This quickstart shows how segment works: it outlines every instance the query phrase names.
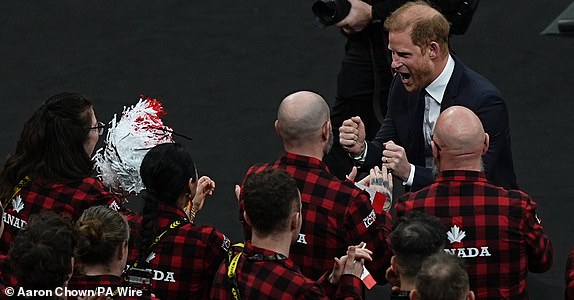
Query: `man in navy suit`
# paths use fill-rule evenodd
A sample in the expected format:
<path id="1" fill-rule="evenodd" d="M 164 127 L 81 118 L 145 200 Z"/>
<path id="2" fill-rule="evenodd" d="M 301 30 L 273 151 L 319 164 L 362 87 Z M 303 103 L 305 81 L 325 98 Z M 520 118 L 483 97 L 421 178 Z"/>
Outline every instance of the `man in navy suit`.
<path id="1" fill-rule="evenodd" d="M 391 66 L 395 74 L 389 94 L 387 114 L 374 140 L 369 142 L 365 141 L 364 125 L 360 117 L 353 117 L 344 121 L 340 129 L 340 143 L 354 160 L 356 165 L 366 169 L 381 163 L 413 191 L 428 185 L 434 181 L 433 168 L 435 168 L 430 145 L 434 126 L 441 111 L 453 105 L 460 105 L 471 109 L 480 119 L 491 140 L 489 150 L 483 157 L 484 169 L 488 179 L 493 183 L 508 189 L 517 189 L 511 150 L 510 135 L 507 107 L 496 87 L 485 78 L 468 68 L 458 59 L 449 53 L 448 43 L 449 23 L 439 12 L 422 1 L 409 2 L 398 9 L 385 21 L 385 27 L 389 32 L 389 48 L 393 60 Z"/>

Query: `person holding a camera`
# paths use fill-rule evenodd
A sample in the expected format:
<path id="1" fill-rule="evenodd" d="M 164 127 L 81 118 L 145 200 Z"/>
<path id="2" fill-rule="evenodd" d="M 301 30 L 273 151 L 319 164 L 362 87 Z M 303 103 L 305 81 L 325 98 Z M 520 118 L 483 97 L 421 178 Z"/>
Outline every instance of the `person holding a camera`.
<path id="1" fill-rule="evenodd" d="M 386 115 L 388 91 L 393 77 L 390 67 L 390 59 L 387 49 L 387 34 L 384 29 L 382 22 L 392 11 L 404 4 L 407 0 L 389 0 L 385 1 L 373 0 L 333 0 L 323 2 L 326 7 L 333 7 L 334 12 L 327 9 L 319 10 L 321 0 L 314 7 L 315 15 L 336 16 L 332 19 L 318 18 L 325 25 L 334 25 L 341 29 L 342 34 L 346 37 L 345 51 L 337 79 L 337 91 L 335 100 L 332 106 L 331 122 L 335 128 L 339 128 L 345 120 L 354 116 L 360 116 L 364 122 L 367 139 L 373 139 L 380 126 L 380 121 Z M 353 165 L 352 160 L 340 146 L 338 142 L 338 131 L 334 130 L 335 143 L 330 153 L 326 156 L 325 160 L 331 172 L 339 178 L 343 180 Z M 325 10 L 325 14 L 320 13 Z"/>

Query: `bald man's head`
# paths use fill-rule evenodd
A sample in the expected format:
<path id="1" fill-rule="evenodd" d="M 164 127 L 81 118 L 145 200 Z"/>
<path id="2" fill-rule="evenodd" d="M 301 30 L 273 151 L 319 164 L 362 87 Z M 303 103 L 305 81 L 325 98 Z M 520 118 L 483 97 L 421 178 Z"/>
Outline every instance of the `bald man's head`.
<path id="1" fill-rule="evenodd" d="M 486 134 L 479 118 L 468 108 L 461 106 L 451 106 L 443 111 L 437 120 L 433 134 L 433 141 L 435 145 L 435 149 L 433 149 L 433 154 L 440 157 L 439 162 L 451 166 L 466 166 L 470 163 L 481 163 L 481 156 L 485 153 L 488 148 L 488 134 Z"/>
<path id="2" fill-rule="evenodd" d="M 319 95 L 315 93 L 307 91 L 300 91 L 287 96 L 281 103 L 278 110 L 277 119 L 278 130 L 285 142 L 303 142 L 321 136 L 323 127 L 330 117 L 329 107 L 325 100 Z"/>

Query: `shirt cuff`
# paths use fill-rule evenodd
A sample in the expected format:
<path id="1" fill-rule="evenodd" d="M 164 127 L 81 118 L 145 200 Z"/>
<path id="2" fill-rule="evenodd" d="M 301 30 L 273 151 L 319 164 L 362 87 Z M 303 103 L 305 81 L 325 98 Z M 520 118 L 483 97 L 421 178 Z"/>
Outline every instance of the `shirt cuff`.
<path id="1" fill-rule="evenodd" d="M 407 181 L 406 181 L 401 184 L 408 186 L 412 186 L 414 179 L 415 170 L 415 166 L 412 164 L 410 164 L 410 172 Z"/>
<path id="2" fill-rule="evenodd" d="M 365 141 L 364 140 L 364 145 L 365 147 L 363 152 L 358 156 L 353 156 L 350 152 L 348 155 L 354 160 L 355 164 L 359 164 L 360 165 L 364 164 L 366 158 L 366 154 L 368 150 L 368 143 Z"/>

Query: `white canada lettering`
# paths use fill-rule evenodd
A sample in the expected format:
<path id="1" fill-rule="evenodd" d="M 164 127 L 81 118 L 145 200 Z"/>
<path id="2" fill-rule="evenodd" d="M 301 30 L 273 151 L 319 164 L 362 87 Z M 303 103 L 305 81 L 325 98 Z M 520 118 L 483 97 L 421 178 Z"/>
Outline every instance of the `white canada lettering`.
<path id="1" fill-rule="evenodd" d="M 176 280 L 174 278 L 174 272 L 167 272 L 166 270 L 165 274 L 163 271 L 155 270 L 152 269 L 151 271 L 153 271 L 153 277 L 152 279 L 157 281 L 172 282 L 176 282 Z"/>
<path id="2" fill-rule="evenodd" d="M 365 218 L 363 220 L 365 227 L 367 228 L 374 223 L 376 219 L 376 215 L 374 210 L 372 210 L 370 214 Z"/>
<path id="3" fill-rule="evenodd" d="M 28 223 L 27 222 L 15 216 L 11 215 L 7 213 L 4 213 L 3 216 L 3 222 L 16 228 L 20 229 L 26 225 Z"/>
<path id="4" fill-rule="evenodd" d="M 467 251 L 468 249 L 467 257 L 475 257 L 479 255 L 479 252 L 477 248 L 468 248 Z"/>
<path id="5" fill-rule="evenodd" d="M 164 273 L 158 270 L 152 270 L 154 274 L 153 275 L 153 280 L 159 281 L 163 280 L 164 276 L 165 277 Z"/>
<path id="6" fill-rule="evenodd" d="M 299 233 L 299 236 L 297 240 L 297 243 L 307 244 L 307 242 L 305 238 L 305 234 L 303 234 Z"/>
<path id="7" fill-rule="evenodd" d="M 481 251 L 480 256 L 487 256 L 487 257 L 491 256 L 491 255 L 488 250 L 488 247 L 481 247 Z"/>
<path id="8" fill-rule="evenodd" d="M 164 281 L 169 282 L 175 282 L 174 275 L 174 273 L 172 272 L 166 272 L 166 275 Z"/>
<path id="9" fill-rule="evenodd" d="M 464 248 L 444 249 L 445 252 L 452 255 L 455 255 L 459 257 L 464 258 L 483 257 L 487 257 L 491 256 L 491 254 L 487 246 L 484 246 L 479 249 L 474 247 L 466 248 Z"/>

